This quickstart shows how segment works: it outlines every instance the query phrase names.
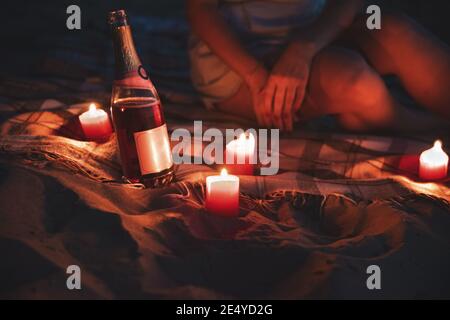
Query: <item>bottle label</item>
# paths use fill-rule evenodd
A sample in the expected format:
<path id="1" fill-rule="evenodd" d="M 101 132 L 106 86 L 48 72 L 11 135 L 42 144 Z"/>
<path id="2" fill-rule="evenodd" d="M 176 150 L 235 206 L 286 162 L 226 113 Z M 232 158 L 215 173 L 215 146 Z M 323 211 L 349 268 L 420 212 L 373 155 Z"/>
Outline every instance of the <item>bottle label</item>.
<path id="1" fill-rule="evenodd" d="M 135 132 L 134 136 L 141 173 L 143 175 L 157 173 L 172 167 L 173 163 L 167 128 L 166 124 L 159 127 L 145 131 Z"/>

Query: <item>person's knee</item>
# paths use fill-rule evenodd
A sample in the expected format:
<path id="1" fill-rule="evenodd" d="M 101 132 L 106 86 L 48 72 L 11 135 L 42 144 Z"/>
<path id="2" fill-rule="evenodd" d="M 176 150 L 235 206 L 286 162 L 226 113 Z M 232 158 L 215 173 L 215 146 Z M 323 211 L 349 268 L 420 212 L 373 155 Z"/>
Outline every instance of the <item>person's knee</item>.
<path id="1" fill-rule="evenodd" d="M 328 71 L 323 73 L 322 82 L 324 86 L 323 92 L 328 101 L 334 101 L 338 100 L 343 101 L 353 102 L 355 106 L 366 104 L 376 98 L 380 92 L 380 76 L 372 69 L 361 55 L 354 51 L 343 49 L 332 49 L 322 54 L 320 63 L 322 68 L 328 68 Z"/>
<path id="2" fill-rule="evenodd" d="M 343 93 L 348 101 L 353 101 L 357 109 L 361 106 L 370 106 L 379 101 L 380 97 L 383 93 L 384 89 L 384 85 L 379 75 L 365 62 L 357 61 L 359 62 L 349 65 L 349 70 L 343 75 L 343 86 L 344 88 Z"/>

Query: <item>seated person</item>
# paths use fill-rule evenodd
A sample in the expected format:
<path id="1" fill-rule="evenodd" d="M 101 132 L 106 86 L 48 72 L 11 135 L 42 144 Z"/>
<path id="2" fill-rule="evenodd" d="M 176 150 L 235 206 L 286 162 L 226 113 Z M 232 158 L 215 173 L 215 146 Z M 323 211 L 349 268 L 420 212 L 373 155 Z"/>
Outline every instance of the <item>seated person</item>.
<path id="1" fill-rule="evenodd" d="M 425 30 L 413 20 L 403 15 L 382 12 L 382 30 L 369 30 L 366 25 L 364 0 L 188 0 L 188 16 L 193 32 L 190 41 L 190 54 L 193 84 L 201 94 L 206 105 L 230 113 L 257 120 L 261 127 L 273 127 L 290 132 L 296 123 L 331 114 L 344 129 L 360 132 L 386 130 L 400 132 L 425 131 L 438 126 L 446 127 L 450 118 L 450 48 Z M 431 111 L 427 113 L 404 106 L 392 96 L 382 79 L 383 75 L 395 75 L 412 98 L 420 105 Z"/>

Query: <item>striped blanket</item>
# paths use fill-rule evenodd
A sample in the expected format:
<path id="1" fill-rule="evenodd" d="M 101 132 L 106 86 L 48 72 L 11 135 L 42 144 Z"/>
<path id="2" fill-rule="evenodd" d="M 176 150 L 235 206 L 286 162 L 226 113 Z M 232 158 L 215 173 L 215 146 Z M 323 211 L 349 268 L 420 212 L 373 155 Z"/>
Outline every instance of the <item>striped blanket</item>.
<path id="1" fill-rule="evenodd" d="M 410 138 L 362 135 L 353 135 L 342 133 L 307 131 L 298 130 L 292 134 L 280 139 L 280 172 L 275 176 L 244 177 L 243 190 L 257 197 L 263 197 L 281 191 L 303 192 L 322 195 L 341 194 L 366 200 L 387 199 L 413 194 L 423 194 L 434 197 L 444 202 L 448 200 L 450 196 L 446 180 L 438 184 L 422 183 L 417 175 L 420 152 L 430 147 L 431 142 Z M 139 184 L 129 185 L 123 181 L 114 136 L 109 142 L 102 144 L 85 141 L 77 116 L 88 109 L 88 103 L 84 103 L 68 106 L 58 100 L 46 99 L 39 110 L 21 113 L 6 120 L 0 128 L 0 152 L 4 157 L 13 158 L 18 162 L 37 167 L 54 167 L 87 177 L 104 184 L 118 184 L 124 187 L 141 188 Z M 177 128 L 185 128 L 193 132 L 193 121 L 201 119 L 205 120 L 204 128 L 246 128 L 246 123 L 228 115 L 209 110 L 207 117 L 202 106 L 170 103 L 164 105 L 170 131 Z M 177 182 L 197 180 L 214 172 L 215 168 L 207 165 L 182 164 L 177 167 Z M 193 158 L 202 156 L 197 154 L 192 154 Z"/>

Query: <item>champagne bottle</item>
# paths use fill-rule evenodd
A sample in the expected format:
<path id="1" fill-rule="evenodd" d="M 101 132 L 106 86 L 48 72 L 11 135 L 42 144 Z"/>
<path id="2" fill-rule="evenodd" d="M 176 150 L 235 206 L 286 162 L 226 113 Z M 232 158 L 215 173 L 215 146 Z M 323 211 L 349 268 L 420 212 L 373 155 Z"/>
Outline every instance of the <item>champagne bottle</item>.
<path id="1" fill-rule="evenodd" d="M 174 178 L 174 168 L 167 128 L 163 113 L 162 106 L 156 90 L 149 78 L 136 52 L 125 10 L 109 12 L 108 20 L 112 30 L 113 44 L 115 56 L 115 79 L 113 85 L 111 104 L 111 111 L 116 134 L 124 177 L 131 182 L 143 184 L 147 187 L 159 187 L 169 184 Z"/>

